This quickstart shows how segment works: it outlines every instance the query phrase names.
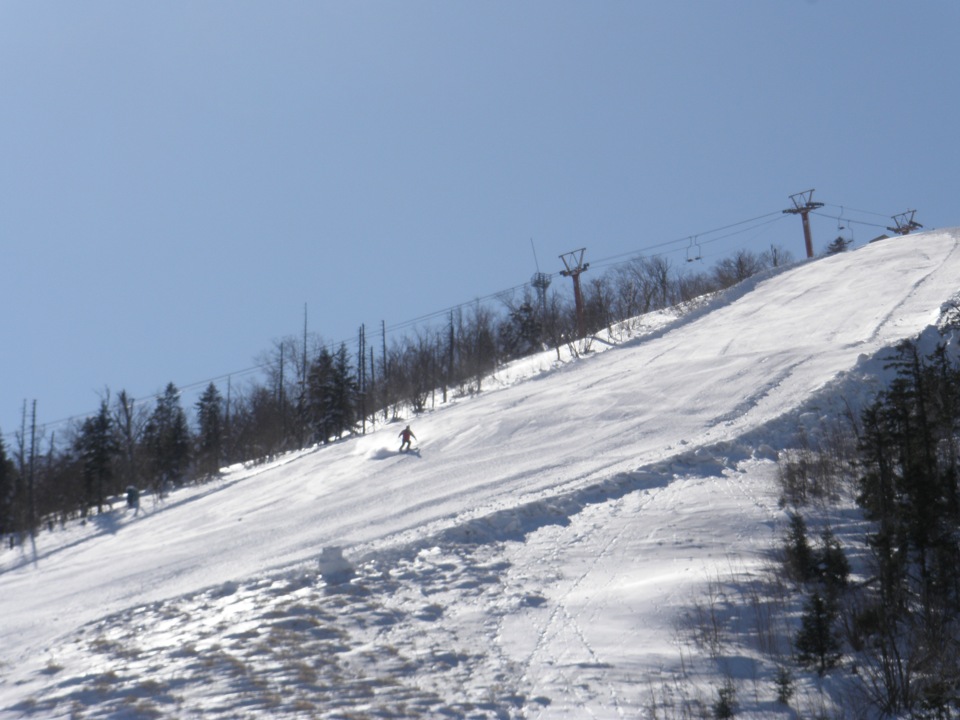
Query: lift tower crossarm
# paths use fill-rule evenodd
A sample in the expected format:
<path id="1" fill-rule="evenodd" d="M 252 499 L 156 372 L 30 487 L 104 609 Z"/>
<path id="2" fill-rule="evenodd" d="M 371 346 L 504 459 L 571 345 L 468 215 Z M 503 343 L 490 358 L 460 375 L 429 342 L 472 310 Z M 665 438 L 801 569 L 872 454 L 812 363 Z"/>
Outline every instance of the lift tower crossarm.
<path id="1" fill-rule="evenodd" d="M 811 259 L 814 255 L 812 240 L 808 216 L 810 211 L 822 207 L 825 203 L 812 201 L 812 196 L 814 189 L 809 190 L 789 196 L 795 207 L 782 210 L 786 214 L 799 214 L 802 220 L 803 226 L 807 257 Z"/>
<path id="2" fill-rule="evenodd" d="M 909 210 L 905 212 L 892 217 L 896 226 L 887 228 L 890 232 L 895 232 L 901 235 L 907 235 L 913 230 L 922 228 L 922 225 L 914 221 L 914 216 L 917 210 Z"/>

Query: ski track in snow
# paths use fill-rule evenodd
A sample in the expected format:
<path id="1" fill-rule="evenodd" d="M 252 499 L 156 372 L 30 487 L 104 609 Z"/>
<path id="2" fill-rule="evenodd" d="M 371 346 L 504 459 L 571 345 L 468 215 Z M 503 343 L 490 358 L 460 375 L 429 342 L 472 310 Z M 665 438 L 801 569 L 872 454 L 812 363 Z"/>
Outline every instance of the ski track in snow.
<path id="1" fill-rule="evenodd" d="M 559 364 L 547 353 L 498 372 L 475 398 L 461 398 L 414 421 L 416 433 L 430 442 L 422 457 L 396 455 L 392 424 L 366 436 L 286 456 L 254 468 L 233 468 L 218 483 L 178 491 L 132 518 L 118 510 L 80 526 L 38 536 L 35 551 L 0 551 L 0 718 L 135 717 L 417 717 L 524 718 L 638 717 L 679 675 L 678 619 L 722 572 L 752 572 L 776 541 L 783 517 L 775 498 L 773 457 L 804 422 L 815 423 L 832 402 L 853 402 L 870 391 L 869 373 L 878 372 L 888 347 L 937 323 L 941 305 L 956 294 L 960 266 L 956 231 L 887 242 L 755 277 L 679 317 L 664 313 L 632 326 L 644 332 L 619 342 L 596 342 L 598 352 Z M 322 549 L 342 545 L 354 570 L 351 582 L 331 582 L 316 563 Z"/>

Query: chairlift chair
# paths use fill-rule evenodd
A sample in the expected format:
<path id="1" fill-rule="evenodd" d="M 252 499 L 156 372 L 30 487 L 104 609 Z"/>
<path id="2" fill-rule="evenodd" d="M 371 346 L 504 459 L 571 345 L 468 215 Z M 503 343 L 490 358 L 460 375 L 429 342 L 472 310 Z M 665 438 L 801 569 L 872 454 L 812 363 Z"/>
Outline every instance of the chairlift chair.
<path id="1" fill-rule="evenodd" d="M 849 221 L 844 222 L 843 213 L 843 209 L 842 206 L 838 220 L 838 238 L 844 241 L 848 245 L 852 245 L 854 241 L 853 229 Z"/>

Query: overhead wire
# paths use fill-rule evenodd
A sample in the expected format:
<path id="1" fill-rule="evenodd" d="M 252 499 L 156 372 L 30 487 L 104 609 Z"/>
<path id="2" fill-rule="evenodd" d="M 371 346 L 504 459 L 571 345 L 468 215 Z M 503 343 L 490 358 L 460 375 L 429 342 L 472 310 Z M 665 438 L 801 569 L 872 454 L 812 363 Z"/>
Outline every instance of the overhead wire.
<path id="1" fill-rule="evenodd" d="M 887 229 L 887 224 L 880 224 L 859 220 L 852 219 L 843 215 L 832 215 L 825 213 L 813 211 L 811 214 L 816 216 L 845 222 L 848 224 L 856 224 Z"/>
<path id="2" fill-rule="evenodd" d="M 869 215 L 875 215 L 879 217 L 891 217 L 887 214 L 872 211 L 860 210 L 846 206 L 842 206 L 829 203 L 824 203 L 824 207 L 837 207 L 841 209 L 841 211 L 846 210 L 862 214 Z"/>
<path id="3" fill-rule="evenodd" d="M 884 229 L 888 229 L 889 221 L 893 217 L 887 214 L 864 210 L 827 203 L 823 207 L 830 207 L 839 208 L 841 214 L 837 215 L 832 215 L 822 212 L 812 212 L 812 214 L 822 217 L 845 222 L 849 225 L 854 224 L 880 228 Z M 851 212 L 871 216 L 887 218 L 888 221 L 880 224 L 863 220 L 853 219 L 846 215 L 845 212 Z"/>
<path id="4" fill-rule="evenodd" d="M 770 225 L 786 217 L 781 211 L 775 211 L 701 232 L 643 246 L 634 250 L 605 257 L 591 262 L 593 268 L 603 268 L 613 266 L 649 254 L 653 251 L 676 246 L 672 250 L 652 254 L 656 256 L 680 251 L 695 237 L 698 245 L 706 245 Z M 495 299 L 508 297 L 517 292 L 530 289 L 531 281 L 435 311 L 389 325 L 383 325 L 383 333 L 392 335 L 399 331 L 425 325 L 434 320 L 447 316 L 451 313 Z M 247 376 L 267 369 L 272 363 L 262 362 L 234 372 L 224 373 L 204 380 L 192 382 L 177 388 L 182 395 L 217 382 Z M 79 421 L 91 416 L 96 412 L 87 412 L 44 423 L 37 427 L 43 431 Z M 357 337 L 347 340 L 320 343 L 320 347 L 331 349 L 356 343 Z M 154 402 L 162 396 L 162 392 L 134 400 L 135 405 Z M 541 274 L 552 280 L 562 274 L 559 272 Z M 15 438 L 16 433 L 4 433 L 1 437 Z M 862 221 L 846 220 L 863 224 L 872 224 Z M 710 237 L 737 228 L 732 232 Z M 825 217 L 838 217 L 817 213 Z M 846 208 L 855 212 L 870 213 Z"/>
<path id="5" fill-rule="evenodd" d="M 385 334 L 392 335 L 400 331 L 424 325 L 434 320 L 447 317 L 453 312 L 491 300 L 506 297 L 531 287 L 531 282 L 525 283 L 475 298 L 470 301 L 457 304 L 384 327 Z M 590 263 L 594 267 L 606 267 L 661 249 L 688 242 L 691 234 L 681 238 L 650 244 L 631 251 L 599 259 Z M 179 394 L 184 395 L 216 382 L 249 375 L 269 368 L 270 362 L 264 362 L 233 372 L 225 373 L 203 380 L 193 382 L 177 387 Z M 697 237 L 706 236 L 752 223 L 776 215 L 776 219 L 763 224 L 778 220 L 781 213 L 775 212 L 732 223 L 698 233 Z M 94 411 L 73 415 L 37 426 L 44 433 L 50 429 L 74 423 L 94 415 Z M 347 340 L 320 343 L 319 347 L 333 349 L 345 344 L 350 345 L 357 341 L 355 337 Z M 157 401 L 164 393 L 160 392 L 133 400 L 135 406 Z M 735 232 L 702 242 L 713 242 L 754 229 L 746 228 Z M 561 275 L 560 272 L 544 273 L 551 280 Z M 16 432 L 3 434 L 12 438 L 16 436 Z"/>
<path id="6" fill-rule="evenodd" d="M 701 246 L 714 243 L 776 223 L 786 218 L 781 212 L 768 214 L 701 233 L 693 234 L 662 243 L 648 246 L 643 249 L 630 253 L 626 253 L 595 261 L 591 263 L 591 267 L 611 267 L 644 255 L 646 251 L 677 245 L 677 247 L 664 252 L 652 253 L 652 257 L 656 257 L 688 249 L 688 244 L 694 239 L 696 245 Z M 714 237 L 704 237 L 717 232 L 741 226 L 747 223 L 756 223 L 756 224 Z M 765 222 L 756 222 L 761 220 Z"/>
<path id="7" fill-rule="evenodd" d="M 688 242 L 691 237 L 702 237 L 734 228 L 761 220 L 766 220 L 766 222 L 704 241 L 700 244 L 719 241 L 775 222 L 785 217 L 781 212 L 773 212 L 692 235 L 652 244 L 630 251 L 591 261 L 591 267 L 609 267 L 625 259 L 632 259 L 658 249 Z M 451 312 L 485 301 L 500 298 L 531 287 L 531 282 L 526 282 L 508 289 L 502 290 L 439 310 L 388 326 L 386 331 L 391 332 L 420 325 L 427 321 L 446 316 Z M 561 275 L 560 271 L 552 273 L 540 273 L 552 280 Z M 341 342 L 333 344 L 339 346 Z M 677 250 L 684 249 L 680 246 Z"/>
<path id="8" fill-rule="evenodd" d="M 716 228 L 680 237 L 675 239 L 649 245 L 639 249 L 599 259 L 591 262 L 592 267 L 606 267 L 624 258 L 634 258 L 650 251 L 674 245 L 678 245 L 689 242 L 691 237 L 702 238 L 713 234 L 775 216 L 779 219 L 783 216 L 781 212 L 773 212 Z M 751 228 L 748 228 L 740 231 L 708 240 L 702 240 L 699 244 L 704 244 L 745 232 Z M 683 250 L 683 246 L 676 249 Z"/>

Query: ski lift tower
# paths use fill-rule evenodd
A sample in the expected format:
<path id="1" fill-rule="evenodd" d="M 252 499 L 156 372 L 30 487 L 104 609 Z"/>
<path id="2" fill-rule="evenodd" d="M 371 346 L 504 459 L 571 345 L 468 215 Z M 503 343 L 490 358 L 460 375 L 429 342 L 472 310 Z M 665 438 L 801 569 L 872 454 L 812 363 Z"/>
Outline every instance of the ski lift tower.
<path id="1" fill-rule="evenodd" d="M 822 207 L 824 203 L 812 201 L 813 189 L 792 195 L 791 194 L 790 199 L 793 203 L 794 207 L 783 210 L 784 214 L 800 214 L 802 221 L 807 255 L 808 259 L 814 256 L 812 240 L 808 216 L 810 211 Z"/>
<path id="2" fill-rule="evenodd" d="M 583 263 L 584 248 L 560 255 L 566 269 L 559 274 L 572 277 L 574 286 L 575 304 L 577 319 L 578 338 L 584 338 L 586 333 L 584 310 L 580 281 L 580 274 L 588 269 L 589 263 Z"/>
<path id="3" fill-rule="evenodd" d="M 914 221 L 914 217 L 916 210 L 910 210 L 903 213 L 893 216 L 895 226 L 886 228 L 890 231 L 898 234 L 904 236 L 908 234 L 913 230 L 922 228 L 922 225 Z"/>
<path id="4" fill-rule="evenodd" d="M 540 306 L 541 318 L 546 319 L 546 292 L 551 282 L 551 278 L 549 274 L 538 272 L 532 276 L 530 283 L 535 289 L 537 293 L 538 302 Z"/>

